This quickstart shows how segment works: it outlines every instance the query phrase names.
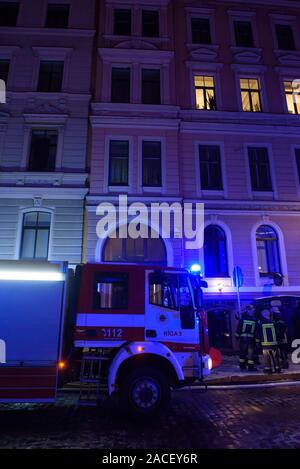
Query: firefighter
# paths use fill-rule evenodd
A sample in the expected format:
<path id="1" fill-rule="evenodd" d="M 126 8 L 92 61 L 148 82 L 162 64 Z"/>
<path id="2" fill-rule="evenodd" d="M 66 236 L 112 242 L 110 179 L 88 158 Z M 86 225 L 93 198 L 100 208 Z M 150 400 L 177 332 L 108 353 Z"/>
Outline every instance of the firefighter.
<path id="1" fill-rule="evenodd" d="M 239 361 L 241 370 L 245 370 L 248 366 L 248 371 L 257 371 L 254 365 L 255 334 L 256 330 L 256 324 L 255 311 L 253 305 L 248 305 L 240 320 L 238 324 L 236 333 L 236 337 L 239 341 L 240 351 L 240 357 Z"/>
<path id="2" fill-rule="evenodd" d="M 273 318 L 275 325 L 277 336 L 278 345 L 278 349 L 281 367 L 284 369 L 289 369 L 288 356 L 288 348 L 287 329 L 286 324 L 282 316 L 281 310 L 277 307 L 275 305 L 272 309 Z"/>
<path id="3" fill-rule="evenodd" d="M 271 374 L 273 370 L 277 373 L 281 373 L 281 370 L 278 349 L 278 344 L 275 324 L 271 317 L 271 313 L 269 309 L 264 309 L 261 313 L 261 317 L 257 324 L 256 335 L 256 340 L 261 346 L 263 354 L 264 373 Z"/>

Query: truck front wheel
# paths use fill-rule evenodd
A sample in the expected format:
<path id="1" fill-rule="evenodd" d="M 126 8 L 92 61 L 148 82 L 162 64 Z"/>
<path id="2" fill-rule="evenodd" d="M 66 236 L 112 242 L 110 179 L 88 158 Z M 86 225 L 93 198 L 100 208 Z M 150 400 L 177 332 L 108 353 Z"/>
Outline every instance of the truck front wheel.
<path id="1" fill-rule="evenodd" d="M 138 417 L 149 416 L 162 412 L 168 406 L 170 399 L 170 385 L 165 375 L 159 370 L 149 367 L 137 368 L 124 377 L 120 384 L 120 392 L 119 399 L 122 411 L 132 415 L 133 414 Z"/>

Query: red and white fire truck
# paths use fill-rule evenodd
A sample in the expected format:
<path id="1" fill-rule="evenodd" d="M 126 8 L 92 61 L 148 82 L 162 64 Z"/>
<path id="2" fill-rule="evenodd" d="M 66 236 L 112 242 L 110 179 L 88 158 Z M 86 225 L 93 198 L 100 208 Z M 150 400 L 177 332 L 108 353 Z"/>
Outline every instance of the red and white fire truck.
<path id="1" fill-rule="evenodd" d="M 105 385 L 108 395 L 117 395 L 122 409 L 138 415 L 145 415 L 162 410 L 169 400 L 171 389 L 193 383 L 208 374 L 212 363 L 208 354 L 207 325 L 202 306 L 202 287 L 204 283 L 199 274 L 192 274 L 184 269 L 143 265 L 87 264 L 77 266 L 75 273 L 64 263 L 48 262 L 0 261 L 0 402 L 55 402 L 59 387 L 67 381 L 74 380 L 78 382 L 81 404 L 95 404 Z"/>

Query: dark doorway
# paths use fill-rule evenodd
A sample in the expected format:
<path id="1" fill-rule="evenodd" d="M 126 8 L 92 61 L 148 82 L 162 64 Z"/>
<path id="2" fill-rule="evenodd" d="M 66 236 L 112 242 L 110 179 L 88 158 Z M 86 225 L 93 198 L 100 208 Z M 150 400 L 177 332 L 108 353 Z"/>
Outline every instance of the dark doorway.
<path id="1" fill-rule="evenodd" d="M 209 340 L 210 346 L 220 349 L 232 349 L 231 316 L 231 311 L 227 309 L 221 308 L 216 308 L 214 309 L 208 310 L 208 322 Z"/>

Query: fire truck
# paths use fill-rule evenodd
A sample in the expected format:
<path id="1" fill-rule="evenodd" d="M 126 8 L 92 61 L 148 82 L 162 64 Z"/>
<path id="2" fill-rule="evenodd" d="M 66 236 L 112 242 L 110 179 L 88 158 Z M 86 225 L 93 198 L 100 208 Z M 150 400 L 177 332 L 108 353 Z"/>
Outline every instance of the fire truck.
<path id="1" fill-rule="evenodd" d="M 148 265 L 86 264 L 77 266 L 75 273 L 66 263 L 52 262 L 0 261 L 0 402 L 10 403 L 31 402 L 56 402 L 59 388 L 74 380 L 79 390 L 79 404 L 84 405 L 96 405 L 104 390 L 111 396 L 116 396 L 121 409 L 138 416 L 146 416 L 163 410 L 169 402 L 171 390 L 202 380 L 210 371 L 212 362 L 208 353 L 207 324 L 202 305 L 202 289 L 205 284 L 200 275 L 184 269 Z"/>

